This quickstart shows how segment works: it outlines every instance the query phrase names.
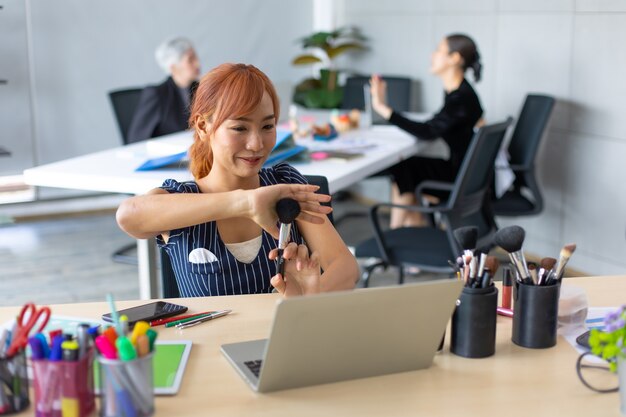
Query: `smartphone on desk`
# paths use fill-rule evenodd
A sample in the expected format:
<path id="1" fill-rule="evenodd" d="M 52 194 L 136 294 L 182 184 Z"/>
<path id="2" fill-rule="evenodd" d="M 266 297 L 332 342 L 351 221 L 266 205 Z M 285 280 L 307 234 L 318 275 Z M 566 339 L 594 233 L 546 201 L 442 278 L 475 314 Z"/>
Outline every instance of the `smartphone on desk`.
<path id="1" fill-rule="evenodd" d="M 168 318 L 185 312 L 189 309 L 187 307 L 167 302 L 159 301 L 118 311 L 118 316 L 127 315 L 129 326 L 133 326 L 137 321 L 144 321 L 148 322 L 159 319 Z M 102 320 L 109 322 L 113 321 L 110 313 L 102 314 Z"/>
<path id="2" fill-rule="evenodd" d="M 577 344 L 588 349 L 592 349 L 589 342 L 589 338 L 591 333 L 590 329 L 577 337 L 576 340 Z"/>

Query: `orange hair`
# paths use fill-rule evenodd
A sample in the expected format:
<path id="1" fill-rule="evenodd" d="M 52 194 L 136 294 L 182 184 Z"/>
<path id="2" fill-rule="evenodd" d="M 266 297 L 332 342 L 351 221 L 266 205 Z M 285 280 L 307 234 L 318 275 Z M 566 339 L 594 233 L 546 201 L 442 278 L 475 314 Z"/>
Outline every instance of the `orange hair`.
<path id="1" fill-rule="evenodd" d="M 216 67 L 203 76 L 196 90 L 190 113 L 189 126 L 194 129 L 194 141 L 189 150 L 190 170 L 196 180 L 205 177 L 211 170 L 213 159 L 210 143 L 210 138 L 224 121 L 228 119 L 236 119 L 252 113 L 260 103 L 264 93 L 268 93 L 273 103 L 274 114 L 277 122 L 279 115 L 279 100 L 273 85 L 267 76 L 257 68 L 251 65 L 226 63 Z M 195 122 L 200 116 L 211 122 L 209 134 L 205 141 L 201 139 Z"/>

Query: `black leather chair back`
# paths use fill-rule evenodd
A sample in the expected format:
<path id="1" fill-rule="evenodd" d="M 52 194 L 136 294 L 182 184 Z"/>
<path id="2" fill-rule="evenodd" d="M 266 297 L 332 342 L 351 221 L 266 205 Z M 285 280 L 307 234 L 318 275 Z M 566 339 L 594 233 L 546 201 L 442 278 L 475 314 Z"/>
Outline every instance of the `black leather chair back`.
<path id="1" fill-rule="evenodd" d="M 124 146 L 128 144 L 128 139 L 127 134 L 135 112 L 137 108 L 142 88 L 132 88 L 130 89 L 123 89 L 109 92 L 109 98 L 111 102 L 118 125 Z"/>
<path id="2" fill-rule="evenodd" d="M 554 106 L 555 102 L 554 98 L 550 96 L 533 94 L 528 94 L 520 114 L 508 148 L 510 159 L 510 164 L 528 167 L 533 165 L 538 148 Z"/>

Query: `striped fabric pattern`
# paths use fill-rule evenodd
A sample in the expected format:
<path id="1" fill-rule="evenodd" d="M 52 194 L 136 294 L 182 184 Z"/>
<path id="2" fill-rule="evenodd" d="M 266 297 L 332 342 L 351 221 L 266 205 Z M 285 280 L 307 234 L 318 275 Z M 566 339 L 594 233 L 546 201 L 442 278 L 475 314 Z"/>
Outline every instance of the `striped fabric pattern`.
<path id="1" fill-rule="evenodd" d="M 166 245 L 160 234 L 156 239 L 159 246 L 163 248 L 170 257 L 181 296 L 191 297 L 247 294 L 272 292 L 271 277 L 276 274 L 276 263 L 267 258 L 269 251 L 277 247 L 278 241 L 265 231 L 262 231 L 262 245 L 256 258 L 250 263 L 239 262 L 228 250 L 219 235 L 215 221 L 170 231 L 170 237 Z M 262 168 L 259 174 L 261 186 L 265 186 L 283 183 L 307 184 L 306 179 L 295 169 L 284 162 L 269 168 Z M 173 179 L 166 179 L 161 187 L 170 193 L 201 193 L 196 181 L 180 182 Z M 292 242 L 305 243 L 295 223 L 291 230 Z M 191 259 L 196 262 L 190 262 L 189 254 L 195 252 Z M 216 261 L 211 254 L 215 255 Z"/>

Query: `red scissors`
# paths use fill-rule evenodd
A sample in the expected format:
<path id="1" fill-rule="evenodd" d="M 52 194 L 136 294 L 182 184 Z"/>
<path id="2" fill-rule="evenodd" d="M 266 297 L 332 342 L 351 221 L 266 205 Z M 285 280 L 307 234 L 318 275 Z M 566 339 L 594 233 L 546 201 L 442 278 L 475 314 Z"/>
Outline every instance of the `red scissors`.
<path id="1" fill-rule="evenodd" d="M 17 328 L 12 336 L 12 340 L 6 353 L 9 358 L 27 345 L 29 335 L 38 322 L 40 323 L 39 328 L 35 333 L 43 331 L 50 318 L 51 312 L 48 307 L 44 307 L 37 309 L 34 303 L 26 303 L 23 307 L 17 319 Z"/>

